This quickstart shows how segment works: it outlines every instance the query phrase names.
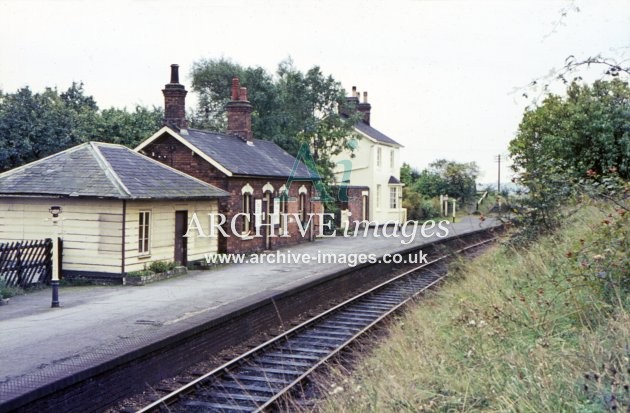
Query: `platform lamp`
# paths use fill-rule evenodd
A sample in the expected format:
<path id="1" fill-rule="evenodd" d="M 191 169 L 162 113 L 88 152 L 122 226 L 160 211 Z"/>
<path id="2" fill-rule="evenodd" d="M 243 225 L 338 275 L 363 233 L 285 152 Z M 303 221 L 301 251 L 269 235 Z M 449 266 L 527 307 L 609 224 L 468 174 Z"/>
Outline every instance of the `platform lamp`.
<path id="1" fill-rule="evenodd" d="M 59 215 L 63 212 L 61 206 L 50 206 L 49 211 L 52 216 L 51 220 L 54 228 L 53 235 L 54 233 L 52 248 L 52 275 L 51 279 L 52 293 L 52 302 L 51 307 L 56 308 L 60 307 L 59 298 L 59 265 L 58 261 L 59 253 L 59 228 L 58 224 L 61 219 Z"/>

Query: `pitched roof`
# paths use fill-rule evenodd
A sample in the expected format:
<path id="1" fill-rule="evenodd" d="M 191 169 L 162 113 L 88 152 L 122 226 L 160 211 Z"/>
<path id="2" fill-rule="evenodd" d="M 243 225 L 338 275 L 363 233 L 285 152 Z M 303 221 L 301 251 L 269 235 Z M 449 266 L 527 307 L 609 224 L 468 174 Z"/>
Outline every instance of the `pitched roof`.
<path id="1" fill-rule="evenodd" d="M 177 139 L 185 142 L 222 167 L 233 175 L 244 175 L 251 176 L 292 178 L 299 179 L 318 179 L 318 175 L 272 141 L 253 139 L 253 144 L 249 144 L 238 136 L 231 135 L 194 129 L 180 130 L 179 133 L 170 128 L 166 128 L 168 132 Z M 140 151 L 154 139 L 163 134 L 157 133 L 135 149 Z"/>
<path id="2" fill-rule="evenodd" d="M 0 174 L 0 195 L 40 195 L 126 199 L 206 199 L 229 195 L 228 193 L 160 163 L 123 146 L 96 142 L 88 142 L 39 160 Z"/>
<path id="3" fill-rule="evenodd" d="M 389 184 L 400 184 L 401 182 L 400 180 L 393 176 L 390 176 L 388 183 Z"/>
<path id="4" fill-rule="evenodd" d="M 362 121 L 360 121 L 355 124 L 355 128 L 360 132 L 377 141 L 383 143 L 391 145 L 403 146 L 402 145 L 390 138 L 388 136 Z"/>

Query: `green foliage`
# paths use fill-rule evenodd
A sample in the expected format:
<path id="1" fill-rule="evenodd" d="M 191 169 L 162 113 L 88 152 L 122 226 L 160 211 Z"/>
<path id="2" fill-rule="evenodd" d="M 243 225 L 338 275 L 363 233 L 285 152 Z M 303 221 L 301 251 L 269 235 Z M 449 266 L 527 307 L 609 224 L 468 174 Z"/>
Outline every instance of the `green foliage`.
<path id="1" fill-rule="evenodd" d="M 440 210 L 439 202 L 435 199 L 441 195 L 447 194 L 454 199 L 459 198 L 463 201 L 474 199 L 476 195 L 476 179 L 479 173 L 479 169 L 475 162 L 463 163 L 441 159 L 431 163 L 428 168 L 420 172 L 404 162 L 400 172 L 401 180 L 405 185 L 403 189 L 403 207 L 407 208 L 407 215 L 410 220 L 424 220 L 439 216 Z"/>
<path id="2" fill-rule="evenodd" d="M 150 136 L 162 126 L 163 112 L 161 108 L 155 107 L 150 109 L 142 106 L 137 106 L 133 112 L 129 112 L 125 109 L 111 108 L 103 110 L 100 115 L 96 120 L 95 127 L 95 135 L 98 139 L 107 142 L 125 145 L 133 148 Z"/>
<path id="3" fill-rule="evenodd" d="M 175 268 L 178 264 L 173 261 L 154 261 L 149 265 L 148 270 L 153 272 L 156 273 L 163 273 L 171 270 Z"/>
<path id="4" fill-rule="evenodd" d="M 415 168 L 408 164 L 409 163 L 404 162 L 401 167 L 400 172 L 400 178 L 401 182 L 407 186 L 411 186 L 417 180 L 421 173 Z"/>
<path id="5" fill-rule="evenodd" d="M 12 297 L 17 295 L 21 295 L 24 294 L 24 290 L 18 287 L 14 287 L 8 286 L 7 285 L 4 279 L 0 279 L 0 299 L 4 299 Z"/>
<path id="6" fill-rule="evenodd" d="M 435 161 L 430 164 L 428 169 L 423 170 L 417 180 L 414 184 L 416 189 L 425 196 L 433 197 L 446 194 L 450 197 L 465 199 L 475 198 L 476 193 L 476 179 L 479 174 L 479 169 L 475 162 L 461 163 L 441 159 Z"/>
<path id="7" fill-rule="evenodd" d="M 617 199 L 624 180 L 630 178 L 630 89 L 627 83 L 615 78 L 611 81 L 597 81 L 591 86 L 573 83 L 568 87 L 566 98 L 550 95 L 540 107 L 525 112 L 516 138 L 510 142 L 510 152 L 514 162 L 513 167 L 518 174 L 517 181 L 527 189 L 527 197 L 522 198 L 523 212 L 516 223 L 521 225 L 521 229 L 512 240 L 516 243 L 529 242 L 539 234 L 557 226 L 563 217 L 561 206 L 573 197 L 585 195 L 609 199 Z"/>
<path id="8" fill-rule="evenodd" d="M 139 107 L 133 112 L 113 108 L 100 112 L 93 98 L 85 95 L 83 84 L 73 83 L 65 92 L 59 93 L 56 89 L 46 88 L 42 93 L 33 93 L 27 86 L 13 93 L 0 93 L 0 171 L 7 170 L 63 150 L 75 145 L 92 140 L 124 144 L 134 146 L 157 130 L 161 124 L 162 113 L 158 108 L 148 109 Z"/>
<path id="9" fill-rule="evenodd" d="M 601 224 L 611 210 L 610 203 L 597 208 L 584 205 L 556 234 L 543 237 L 523 250 L 497 247 L 470 262 L 448 266 L 454 273 L 439 290 L 424 297 L 408 313 L 393 319 L 386 338 L 365 358 L 365 347 L 352 367 L 352 374 L 337 366 L 330 375 L 323 393 L 328 395 L 316 409 L 323 412 L 396 412 L 400 411 L 461 412 L 586 412 L 627 411 L 630 401 L 628 391 L 628 344 L 630 337 L 629 296 L 618 289 L 617 300 L 606 300 L 598 284 L 585 283 L 576 254 L 569 260 L 564 253 L 578 245 L 590 259 L 609 248 L 618 261 L 628 255 L 627 244 L 610 243 L 610 227 Z M 592 268 L 584 276 L 592 280 L 600 269 Z M 596 259 L 598 263 L 608 261 L 606 257 Z"/>
<path id="10" fill-rule="evenodd" d="M 331 76 L 324 75 L 319 67 L 315 66 L 305 72 L 296 69 L 290 60 L 281 62 L 274 76 L 259 67 L 245 67 L 226 59 L 204 59 L 195 63 L 191 73 L 193 80 L 193 90 L 199 94 L 199 104 L 192 117 L 192 127 L 224 130 L 226 122 L 225 107 L 231 96 L 231 80 L 233 76 L 239 76 L 241 85 L 248 88 L 248 97 L 254 108 L 252 115 L 252 128 L 255 138 L 273 141 L 293 155 L 297 154 L 301 146 L 305 144 L 310 148 L 320 174 L 327 185 L 334 182 L 332 170 L 334 166 L 330 161 L 331 157 L 346 149 L 351 149 L 349 145 L 350 140 L 353 136 L 353 125 L 358 119 L 355 108 L 349 108 L 350 116 L 346 119 L 338 113 L 338 107 L 345 103 L 345 92 L 339 83 Z"/>
<path id="11" fill-rule="evenodd" d="M 549 168 L 562 168 L 575 177 L 583 176 L 589 169 L 599 174 L 605 173 L 612 168 L 616 168 L 621 177 L 626 179 L 630 178 L 630 88 L 627 83 L 618 79 L 610 81 L 597 80 L 592 86 L 579 84 L 574 82 L 568 87 L 565 98 L 553 94 L 546 98 L 541 106 L 525 112 L 516 137 L 510 143 L 509 149 L 516 171 L 524 170 L 531 173 Z"/>

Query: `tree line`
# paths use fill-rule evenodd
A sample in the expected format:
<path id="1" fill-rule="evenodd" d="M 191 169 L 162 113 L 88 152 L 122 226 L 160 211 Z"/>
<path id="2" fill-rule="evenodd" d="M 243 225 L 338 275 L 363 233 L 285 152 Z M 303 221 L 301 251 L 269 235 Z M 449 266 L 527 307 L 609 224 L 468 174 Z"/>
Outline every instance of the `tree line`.
<path id="1" fill-rule="evenodd" d="M 186 114 L 193 128 L 224 131 L 226 126 L 225 104 L 230 100 L 231 78 L 238 75 L 242 85 L 248 88 L 248 97 L 253 106 L 252 125 L 254 137 L 273 141 L 295 156 L 303 145 L 308 145 L 319 172 L 326 183 L 332 184 L 334 166 L 329 159 L 348 147 L 353 134 L 353 125 L 358 119 L 355 108 L 346 107 L 345 116 L 340 115 L 339 108 L 346 104 L 346 93 L 341 84 L 330 75 L 325 75 L 317 65 L 303 72 L 297 69 L 290 59 L 280 62 L 274 74 L 261 67 L 245 67 L 226 59 L 202 59 L 194 63 L 191 71 L 192 91 L 198 95 L 198 105 Z M 5 171 L 90 140 L 122 144 L 132 148 L 161 128 L 163 115 L 162 108 L 137 106 L 131 111 L 115 108 L 100 110 L 94 98 L 86 94 L 83 83 L 74 83 L 64 92 L 48 86 L 43 92 L 34 92 L 28 86 L 11 93 L 0 92 L 0 171 Z"/>
<path id="2" fill-rule="evenodd" d="M 0 92 L 0 171 L 4 171 L 41 158 L 90 140 L 121 144 L 133 147 L 156 131 L 161 125 L 163 115 L 161 108 L 137 106 L 132 112 L 125 109 L 112 108 L 100 110 L 93 97 L 86 95 L 82 83 L 73 83 L 67 90 L 60 92 L 55 88 L 48 87 L 42 92 L 33 92 L 28 86 L 11 93 Z"/>

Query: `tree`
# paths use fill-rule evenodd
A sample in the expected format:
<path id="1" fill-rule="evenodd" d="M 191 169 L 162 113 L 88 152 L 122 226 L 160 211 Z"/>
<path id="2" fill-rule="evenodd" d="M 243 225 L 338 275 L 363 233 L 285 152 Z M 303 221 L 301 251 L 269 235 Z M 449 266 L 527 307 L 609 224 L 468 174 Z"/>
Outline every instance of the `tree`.
<path id="1" fill-rule="evenodd" d="M 401 167 L 400 172 L 400 179 L 402 183 L 403 183 L 408 187 L 412 185 L 419 178 L 420 174 L 417 168 L 413 167 L 409 163 L 404 162 Z"/>
<path id="2" fill-rule="evenodd" d="M 13 93 L 0 93 L 0 171 L 7 170 L 63 150 L 75 145 L 92 140 L 119 143 L 134 146 L 157 130 L 161 124 L 162 112 L 159 108 L 149 109 L 137 106 L 134 112 L 113 108 L 100 112 L 94 98 L 85 94 L 82 83 L 73 83 L 68 89 L 60 94 L 56 89 L 47 88 L 41 93 L 33 93 L 27 86 Z"/>
<path id="3" fill-rule="evenodd" d="M 239 76 L 242 85 L 248 88 L 248 97 L 254 109 L 252 116 L 252 132 L 256 138 L 273 141 L 293 155 L 297 155 L 303 144 L 308 146 L 321 176 L 326 184 L 332 184 L 334 180 L 332 170 L 331 157 L 350 147 L 350 140 L 353 136 L 353 125 L 359 120 L 355 108 L 348 108 L 349 116 L 345 117 L 339 114 L 338 108 L 346 103 L 345 91 L 333 77 L 324 75 L 319 67 L 315 66 L 305 72 L 296 69 L 290 59 L 280 63 L 274 76 L 270 74 L 260 67 L 244 67 L 224 58 L 218 59 L 201 60 L 195 63 L 191 72 L 193 89 L 199 96 L 199 104 L 192 116 L 192 127 L 225 130 L 225 105 L 230 99 L 232 77 Z"/>
<path id="4" fill-rule="evenodd" d="M 429 168 L 422 171 L 414 185 L 416 190 L 425 196 L 432 197 L 447 194 L 451 197 L 466 199 L 473 197 L 476 193 L 476 179 L 479 174 L 479 169 L 475 162 L 461 163 L 440 159 L 429 164 Z"/>
<path id="5" fill-rule="evenodd" d="M 75 133 L 76 113 L 69 109 L 55 90 L 48 88 L 42 93 L 33 93 L 29 88 L 25 87 L 12 94 L 3 94 L 0 103 L 0 169 L 6 170 L 51 154 L 70 146 L 80 139 L 81 133 Z"/>
<path id="6" fill-rule="evenodd" d="M 95 136 L 102 140 L 107 142 L 121 144 L 130 147 L 135 147 L 158 130 L 162 124 L 163 114 L 163 110 L 157 107 L 149 108 L 141 106 L 136 106 L 134 112 L 129 112 L 125 109 L 110 108 L 102 111 L 96 123 L 96 129 Z"/>
<path id="7" fill-rule="evenodd" d="M 513 160 L 515 169 L 530 176 L 535 173 L 543 174 L 542 168 L 552 169 L 557 168 L 563 169 L 575 177 L 584 176 L 588 169 L 600 174 L 615 170 L 623 178 L 630 178 L 630 89 L 627 83 L 617 78 L 611 81 L 597 80 L 592 86 L 572 82 L 567 90 L 566 96 L 549 95 L 539 107 L 526 111 L 518 130 L 516 138 L 511 141 L 509 149 Z"/>

